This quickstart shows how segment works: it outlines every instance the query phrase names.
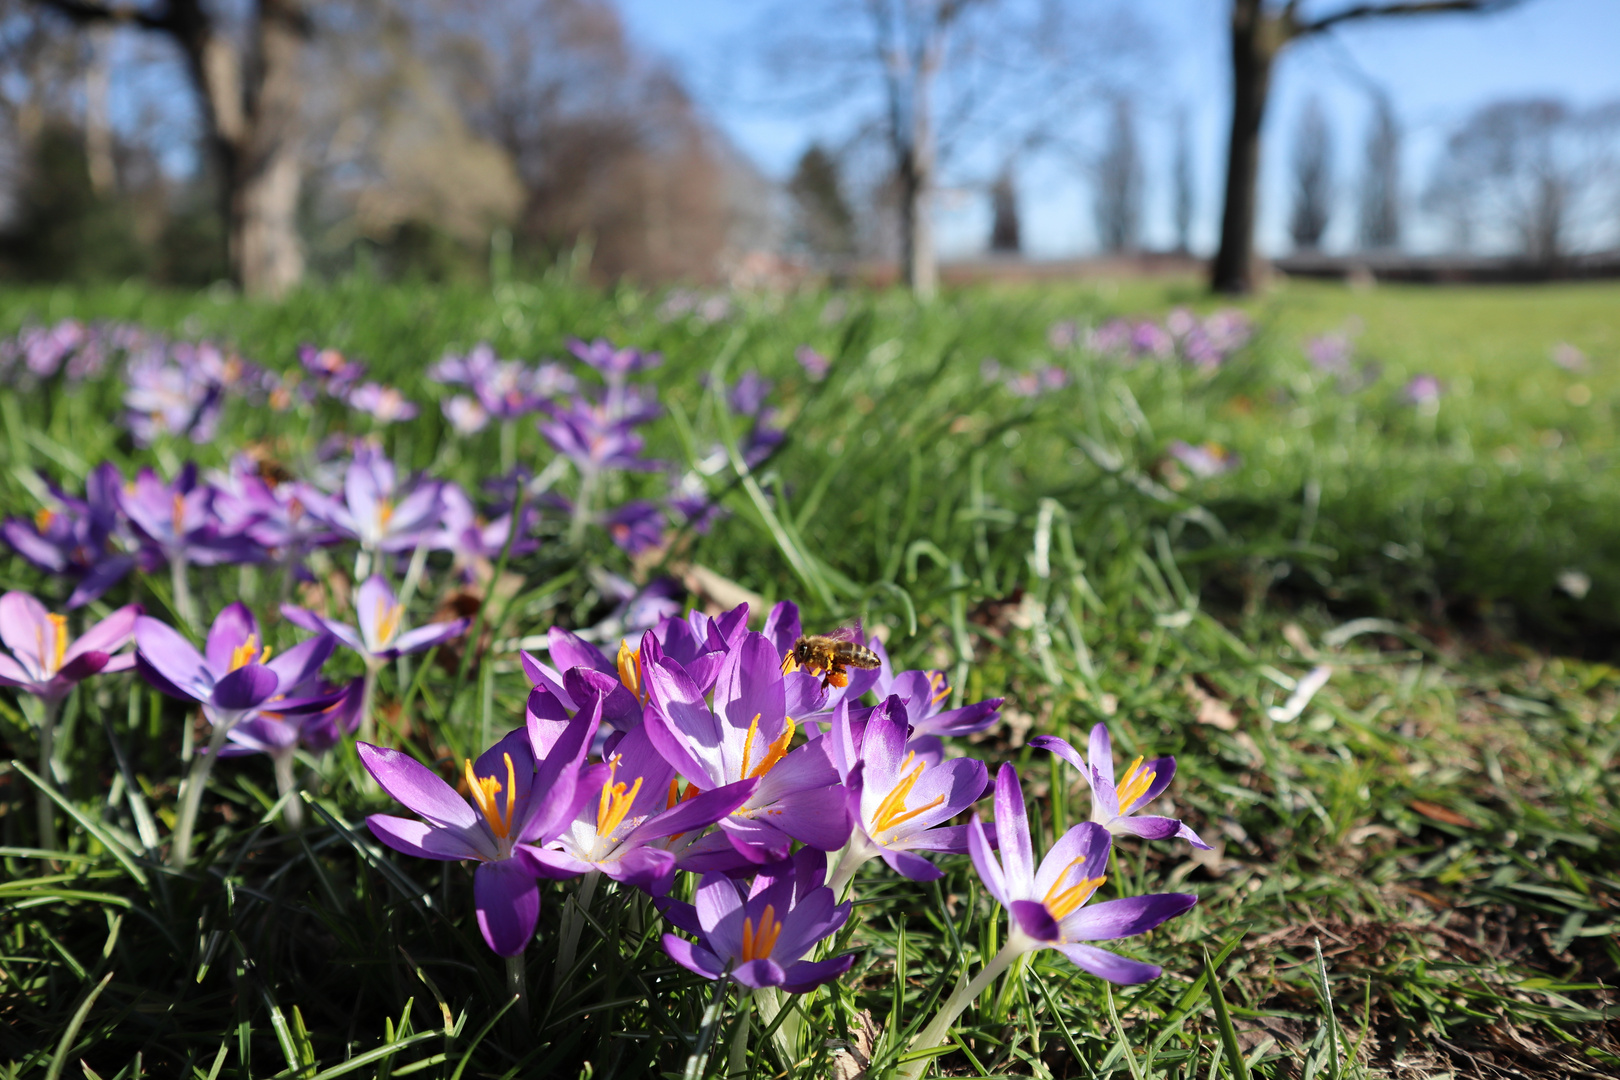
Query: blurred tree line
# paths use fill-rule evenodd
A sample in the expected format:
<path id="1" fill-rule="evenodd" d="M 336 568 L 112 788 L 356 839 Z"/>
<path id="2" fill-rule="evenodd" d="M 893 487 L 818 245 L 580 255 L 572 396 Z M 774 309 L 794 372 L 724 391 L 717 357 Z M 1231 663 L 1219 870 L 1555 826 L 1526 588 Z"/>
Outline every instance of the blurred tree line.
<path id="1" fill-rule="evenodd" d="M 448 0 L 260 0 L 234 5 L 174 0 L 155 6 L 103 6 L 93 0 L 0 0 L 0 189 L 10 193 L 0 237 L 0 274 L 77 281 L 140 275 L 181 286 L 232 278 L 253 292 L 277 294 L 310 270 L 326 274 L 360 266 L 380 275 L 458 278 L 488 273 L 492 236 L 517 265 L 549 265 L 564 253 L 588 252 L 591 272 L 603 278 L 711 281 L 744 252 L 771 244 L 770 186 L 703 120 L 674 73 L 631 47 L 614 7 L 605 0 L 515 0 L 476 6 Z M 108 68 L 115 65 L 121 80 L 109 111 Z"/>

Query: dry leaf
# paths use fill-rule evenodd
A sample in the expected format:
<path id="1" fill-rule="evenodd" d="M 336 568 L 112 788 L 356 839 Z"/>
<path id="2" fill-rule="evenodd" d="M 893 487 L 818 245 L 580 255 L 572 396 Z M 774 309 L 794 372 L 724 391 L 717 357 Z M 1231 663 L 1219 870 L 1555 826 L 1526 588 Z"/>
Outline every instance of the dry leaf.
<path id="1" fill-rule="evenodd" d="M 1409 808 L 1420 815 L 1438 822 L 1473 829 L 1479 828 L 1475 822 L 1462 814 L 1447 807 L 1422 800 L 1414 800 L 1409 803 Z"/>
<path id="2" fill-rule="evenodd" d="M 1195 719 L 1197 723 L 1213 726 L 1223 731 L 1233 731 L 1239 726 L 1236 716 L 1226 704 L 1206 691 L 1190 677 L 1183 681 L 1183 691 L 1195 704 L 1197 708 Z"/>

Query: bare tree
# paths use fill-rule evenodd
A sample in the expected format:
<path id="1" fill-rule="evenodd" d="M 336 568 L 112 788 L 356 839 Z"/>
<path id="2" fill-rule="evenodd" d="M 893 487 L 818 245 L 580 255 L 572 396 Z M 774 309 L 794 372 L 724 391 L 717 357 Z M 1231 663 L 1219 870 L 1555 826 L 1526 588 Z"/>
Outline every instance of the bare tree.
<path id="1" fill-rule="evenodd" d="M 1374 94 L 1374 112 L 1367 140 L 1359 200 L 1359 239 L 1363 249 L 1386 250 L 1398 248 L 1401 237 L 1401 194 L 1400 177 L 1401 131 L 1389 95 L 1380 91 Z"/>
<path id="2" fill-rule="evenodd" d="M 1486 13 L 1517 5 L 1518 0 L 1356 0 L 1314 17 L 1302 12 L 1303 0 L 1232 0 L 1231 41 L 1233 103 L 1220 246 L 1212 267 L 1211 288 L 1226 293 L 1249 293 L 1254 287 L 1253 249 L 1262 128 L 1274 62 L 1286 46 L 1354 22 L 1441 13 Z"/>
<path id="3" fill-rule="evenodd" d="M 1294 137 L 1292 162 L 1293 206 L 1290 222 L 1290 235 L 1297 250 L 1317 250 L 1330 220 L 1333 192 L 1332 159 L 1332 137 L 1326 116 L 1318 99 L 1311 97 L 1301 113 Z"/>
<path id="4" fill-rule="evenodd" d="M 1105 252 L 1117 253 L 1135 250 L 1139 241 L 1143 172 L 1132 103 L 1121 95 L 1113 101 L 1107 141 L 1094 166 L 1094 217 L 1100 245 Z"/>
<path id="5" fill-rule="evenodd" d="M 1196 196 L 1190 127 L 1186 108 L 1181 108 L 1176 112 L 1175 129 L 1175 153 L 1172 175 L 1173 200 L 1172 211 L 1177 251 L 1184 254 L 1191 250 L 1191 232 Z"/>
<path id="6" fill-rule="evenodd" d="M 812 143 L 801 156 L 788 186 L 795 203 L 795 229 L 797 241 L 811 253 L 824 258 L 843 259 L 853 255 L 855 248 L 855 224 L 853 212 L 846 197 L 837 159 L 818 143 Z"/>
<path id="7" fill-rule="evenodd" d="M 834 99 L 854 103 L 870 133 L 883 143 L 889 174 L 876 186 L 881 197 L 891 198 L 899 228 L 899 253 L 904 279 L 917 296 L 927 299 L 938 287 L 931 204 L 942 174 L 970 156 L 1005 158 L 1011 150 L 1040 142 L 1039 134 L 1072 124 L 1091 102 L 1118 88 L 1121 77 L 1130 78 L 1143 52 L 1144 33 L 1123 5 L 1102 12 L 1061 0 L 822 0 L 820 4 L 786 3 L 771 9 L 760 64 L 769 96 L 800 106 L 822 106 Z"/>
<path id="8" fill-rule="evenodd" d="M 1476 225 L 1492 226 L 1498 241 L 1538 262 L 1551 263 L 1572 252 L 1575 236 L 1598 237 L 1612 209 L 1609 204 L 1616 173 L 1616 140 L 1620 133 L 1620 102 L 1581 112 L 1555 99 L 1530 98 L 1495 102 L 1479 109 L 1452 135 L 1425 202 L 1467 227 L 1469 240 Z"/>
<path id="9" fill-rule="evenodd" d="M 991 187 L 992 223 L 989 247 L 994 254 L 1018 254 L 1022 249 L 1020 219 L 1013 161 L 1009 159 L 1003 165 Z"/>
<path id="10" fill-rule="evenodd" d="M 232 275 L 247 293 L 279 296 L 301 279 L 305 263 L 295 223 L 301 185 L 300 159 L 301 109 L 305 76 L 301 60 L 313 27 L 302 0 L 253 0 L 240 36 L 222 23 L 220 15 L 200 0 L 171 0 L 160 6 L 123 6 L 91 0 L 38 0 L 81 26 L 123 23 L 164 35 L 179 48 L 204 117 L 207 147 L 220 185 Z"/>

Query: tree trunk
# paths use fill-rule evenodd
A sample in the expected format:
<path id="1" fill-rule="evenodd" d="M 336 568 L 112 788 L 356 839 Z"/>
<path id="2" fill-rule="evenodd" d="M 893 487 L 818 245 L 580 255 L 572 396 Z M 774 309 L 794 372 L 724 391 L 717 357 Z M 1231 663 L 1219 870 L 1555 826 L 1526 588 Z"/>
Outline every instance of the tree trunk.
<path id="1" fill-rule="evenodd" d="M 1254 239 L 1262 125 L 1273 61 L 1282 42 L 1283 28 L 1278 20 L 1266 17 L 1261 0 L 1234 0 L 1232 15 L 1232 58 L 1233 102 L 1220 247 L 1213 264 L 1211 286 L 1216 292 L 1245 295 L 1255 289 Z"/>
<path id="2" fill-rule="evenodd" d="M 305 17 L 296 0 L 259 0 L 257 15 L 257 85 L 251 94 L 248 120 L 235 158 L 230 210 L 230 255 L 233 274 L 248 295 L 279 297 L 299 282 L 305 267 L 296 225 L 301 185 L 301 58 L 306 29 Z"/>
<path id="3" fill-rule="evenodd" d="M 917 299 L 931 300 L 937 292 L 937 273 L 930 216 L 931 177 L 914 147 L 901 167 L 900 192 L 901 239 L 904 282 Z"/>

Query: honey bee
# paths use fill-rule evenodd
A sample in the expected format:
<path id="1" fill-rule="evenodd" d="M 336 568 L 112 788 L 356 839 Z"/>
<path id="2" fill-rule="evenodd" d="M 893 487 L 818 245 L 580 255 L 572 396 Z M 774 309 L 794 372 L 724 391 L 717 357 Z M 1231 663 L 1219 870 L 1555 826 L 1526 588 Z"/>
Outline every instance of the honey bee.
<path id="1" fill-rule="evenodd" d="M 826 635 L 809 635 L 799 637 L 784 661 L 783 668 L 785 673 L 802 667 L 813 674 L 823 674 L 823 689 L 829 686 L 844 687 L 848 684 L 847 668 L 875 669 L 881 666 L 881 658 L 863 644 L 863 636 L 859 625 L 840 628 Z"/>

